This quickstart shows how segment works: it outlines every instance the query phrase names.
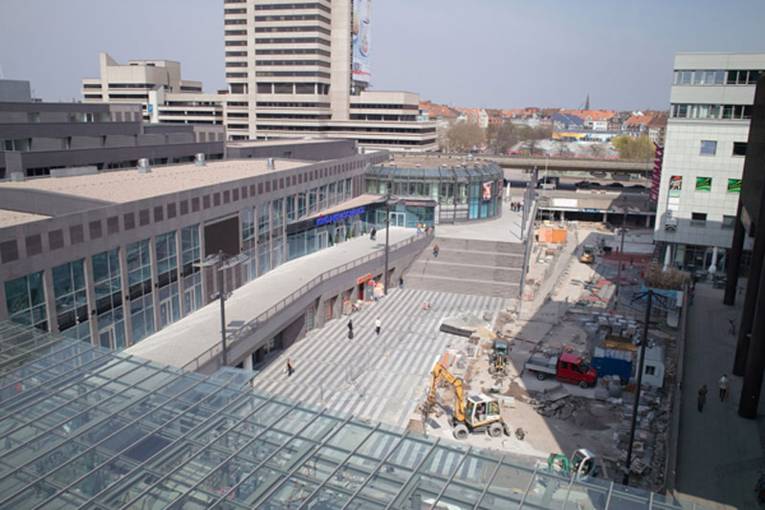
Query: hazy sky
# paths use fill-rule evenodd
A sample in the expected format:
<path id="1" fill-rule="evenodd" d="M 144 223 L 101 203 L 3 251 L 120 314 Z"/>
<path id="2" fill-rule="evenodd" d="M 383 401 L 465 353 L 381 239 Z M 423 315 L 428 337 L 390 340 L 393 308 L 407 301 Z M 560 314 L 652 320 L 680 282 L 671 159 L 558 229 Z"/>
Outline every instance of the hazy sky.
<path id="1" fill-rule="evenodd" d="M 765 51 L 765 2 L 761 0 L 373 0 L 372 71 L 374 88 L 416 91 L 424 98 L 456 105 L 496 107 L 545 106 L 578 107 L 589 92 L 593 108 L 666 108 L 674 53 L 680 51 Z M 206 92 L 224 88 L 222 0 L 0 0 L 0 64 L 6 78 L 29 79 L 37 96 L 47 100 L 69 100 L 80 97 L 80 78 L 98 76 L 98 51 L 107 51 L 121 63 L 133 58 L 167 58 L 182 62 L 184 78 L 203 80 Z"/>

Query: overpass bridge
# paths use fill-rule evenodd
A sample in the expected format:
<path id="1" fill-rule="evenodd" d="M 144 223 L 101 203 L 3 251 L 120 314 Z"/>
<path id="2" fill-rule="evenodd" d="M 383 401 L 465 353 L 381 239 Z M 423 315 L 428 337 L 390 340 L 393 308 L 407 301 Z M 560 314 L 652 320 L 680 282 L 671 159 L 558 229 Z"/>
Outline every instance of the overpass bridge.
<path id="1" fill-rule="evenodd" d="M 550 172 L 601 172 L 615 174 L 633 174 L 647 177 L 653 172 L 653 161 L 643 162 L 616 160 L 569 158 L 521 157 L 487 156 L 482 156 L 481 159 L 492 161 L 504 168 L 530 170 L 536 168 L 541 171 L 546 169 Z"/>

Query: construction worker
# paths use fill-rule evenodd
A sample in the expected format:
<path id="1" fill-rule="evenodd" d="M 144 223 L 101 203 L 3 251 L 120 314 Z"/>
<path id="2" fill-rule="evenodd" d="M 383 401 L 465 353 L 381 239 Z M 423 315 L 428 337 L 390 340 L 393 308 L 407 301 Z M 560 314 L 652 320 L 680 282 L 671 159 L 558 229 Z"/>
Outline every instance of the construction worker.
<path id="1" fill-rule="evenodd" d="M 707 391 L 707 385 L 705 384 L 701 386 L 701 387 L 698 391 L 697 407 L 699 412 L 703 412 L 703 408 L 705 404 L 706 400 Z"/>
<path id="2" fill-rule="evenodd" d="M 723 402 L 727 399 L 728 387 L 728 379 L 726 374 L 723 374 L 719 381 L 719 397 L 721 402 Z"/>

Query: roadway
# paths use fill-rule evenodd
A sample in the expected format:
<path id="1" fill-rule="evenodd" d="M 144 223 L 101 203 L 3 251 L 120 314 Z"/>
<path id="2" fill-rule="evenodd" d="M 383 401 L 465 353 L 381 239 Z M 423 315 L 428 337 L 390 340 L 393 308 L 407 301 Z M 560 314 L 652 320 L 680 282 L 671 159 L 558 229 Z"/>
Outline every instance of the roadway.
<path id="1" fill-rule="evenodd" d="M 481 156 L 480 159 L 492 161 L 504 168 L 531 170 L 535 168 L 540 170 L 573 172 L 591 171 L 650 175 L 653 170 L 654 161 L 643 162 L 616 160 L 594 160 L 575 158 L 514 157 L 494 156 Z"/>

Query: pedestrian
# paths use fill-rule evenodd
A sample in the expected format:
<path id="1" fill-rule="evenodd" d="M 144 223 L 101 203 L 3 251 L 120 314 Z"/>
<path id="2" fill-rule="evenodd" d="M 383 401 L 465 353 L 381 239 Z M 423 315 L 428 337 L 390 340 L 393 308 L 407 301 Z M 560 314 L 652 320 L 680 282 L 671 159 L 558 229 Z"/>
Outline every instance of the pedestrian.
<path id="1" fill-rule="evenodd" d="M 436 259 L 438 257 L 440 249 L 438 245 L 439 244 L 434 244 L 432 250 L 433 255 Z"/>
<path id="2" fill-rule="evenodd" d="M 288 377 L 292 375 L 294 371 L 294 369 L 289 358 L 287 360 L 286 366 L 287 364 L 287 369 Z"/>
<path id="3" fill-rule="evenodd" d="M 736 327 L 734 319 L 728 319 L 729 325 L 729 333 L 733 336 L 737 335 L 736 334 Z"/>
<path id="4" fill-rule="evenodd" d="M 723 374 L 719 381 L 719 397 L 721 402 L 723 402 L 727 399 L 728 387 L 728 379 L 726 374 Z"/>
<path id="5" fill-rule="evenodd" d="M 399 279 L 399 288 L 403 288 L 404 286 L 404 281 L 403 276 L 400 276 Z"/>
<path id="6" fill-rule="evenodd" d="M 703 408 L 706 402 L 707 388 L 706 384 L 705 384 L 701 386 L 701 387 L 698 391 L 697 407 L 699 412 L 703 412 Z"/>
<path id="7" fill-rule="evenodd" d="M 370 239 L 373 241 L 377 240 L 376 239 L 376 228 L 373 227 L 371 231 L 370 232 Z"/>
<path id="8" fill-rule="evenodd" d="M 378 336 L 379 336 L 381 329 L 381 319 L 378 317 L 375 322 L 375 331 Z"/>
<path id="9" fill-rule="evenodd" d="M 353 331 L 353 326 L 352 319 L 349 319 L 348 324 L 347 322 L 347 327 L 350 333 L 351 332 Z"/>

